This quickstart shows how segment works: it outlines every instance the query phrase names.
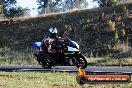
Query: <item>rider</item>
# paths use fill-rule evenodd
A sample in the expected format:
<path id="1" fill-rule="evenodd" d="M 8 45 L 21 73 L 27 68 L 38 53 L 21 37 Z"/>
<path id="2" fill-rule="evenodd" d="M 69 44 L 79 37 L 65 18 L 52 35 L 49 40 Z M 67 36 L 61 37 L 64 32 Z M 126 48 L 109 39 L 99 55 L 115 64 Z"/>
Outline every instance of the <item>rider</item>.
<path id="1" fill-rule="evenodd" d="M 57 30 L 56 28 L 49 28 L 48 32 L 50 33 L 46 36 L 44 38 L 42 41 L 42 47 L 41 45 L 42 49 L 43 50 L 44 50 L 48 52 L 49 53 L 56 53 L 56 50 L 54 49 L 52 49 L 51 45 L 53 41 L 58 41 L 56 40 L 61 38 L 57 36 L 58 31 Z"/>

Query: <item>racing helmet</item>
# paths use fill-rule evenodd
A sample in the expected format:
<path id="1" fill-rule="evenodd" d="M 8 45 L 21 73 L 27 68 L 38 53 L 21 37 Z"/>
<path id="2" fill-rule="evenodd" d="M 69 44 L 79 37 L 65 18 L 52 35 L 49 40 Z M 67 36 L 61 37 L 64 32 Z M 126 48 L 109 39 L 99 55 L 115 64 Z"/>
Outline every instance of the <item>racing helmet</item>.
<path id="1" fill-rule="evenodd" d="M 49 35 L 51 38 L 55 38 L 57 36 L 57 32 L 58 33 L 56 28 L 50 28 L 49 31 Z"/>

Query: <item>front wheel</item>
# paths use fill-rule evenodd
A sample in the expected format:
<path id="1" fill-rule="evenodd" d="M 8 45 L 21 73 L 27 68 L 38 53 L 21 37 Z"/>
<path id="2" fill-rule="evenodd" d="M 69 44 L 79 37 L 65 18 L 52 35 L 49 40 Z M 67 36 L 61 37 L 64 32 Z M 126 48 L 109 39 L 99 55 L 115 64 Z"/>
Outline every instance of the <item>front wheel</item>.
<path id="1" fill-rule="evenodd" d="M 73 62 L 74 64 L 77 68 L 82 67 L 80 68 L 85 69 L 87 66 L 87 61 L 84 55 L 80 53 L 81 54 L 76 54 L 74 57 Z"/>

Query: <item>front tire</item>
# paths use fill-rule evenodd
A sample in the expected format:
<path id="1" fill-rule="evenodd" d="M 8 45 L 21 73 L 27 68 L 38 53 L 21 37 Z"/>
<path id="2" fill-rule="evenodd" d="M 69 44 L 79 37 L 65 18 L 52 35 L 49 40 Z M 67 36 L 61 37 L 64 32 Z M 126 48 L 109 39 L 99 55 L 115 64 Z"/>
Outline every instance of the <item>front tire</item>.
<path id="1" fill-rule="evenodd" d="M 73 62 L 74 64 L 77 68 L 82 67 L 80 68 L 85 69 L 86 68 L 88 64 L 87 65 L 87 61 L 84 55 L 80 53 L 81 54 L 76 54 L 74 57 Z"/>

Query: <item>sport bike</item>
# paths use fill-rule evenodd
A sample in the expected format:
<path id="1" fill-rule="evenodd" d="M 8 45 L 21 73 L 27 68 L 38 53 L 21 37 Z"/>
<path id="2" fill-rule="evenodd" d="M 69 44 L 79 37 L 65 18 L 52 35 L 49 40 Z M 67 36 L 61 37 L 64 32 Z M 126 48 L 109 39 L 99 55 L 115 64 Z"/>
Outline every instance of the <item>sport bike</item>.
<path id="1" fill-rule="evenodd" d="M 47 68 L 47 69 L 52 67 L 53 66 L 76 66 L 78 68 L 80 67 L 84 69 L 87 67 L 87 61 L 85 56 L 81 53 L 79 49 L 79 45 L 74 41 L 73 41 L 70 39 L 66 39 L 62 40 L 58 39 L 57 41 L 53 41 L 51 45 L 51 49 L 53 49 L 57 52 L 55 53 L 48 53 L 44 50 L 41 49 L 41 46 L 45 46 L 46 45 L 41 42 L 33 42 L 33 46 L 34 46 L 39 50 L 35 53 L 34 54 L 36 57 L 38 62 L 42 67 Z"/>

